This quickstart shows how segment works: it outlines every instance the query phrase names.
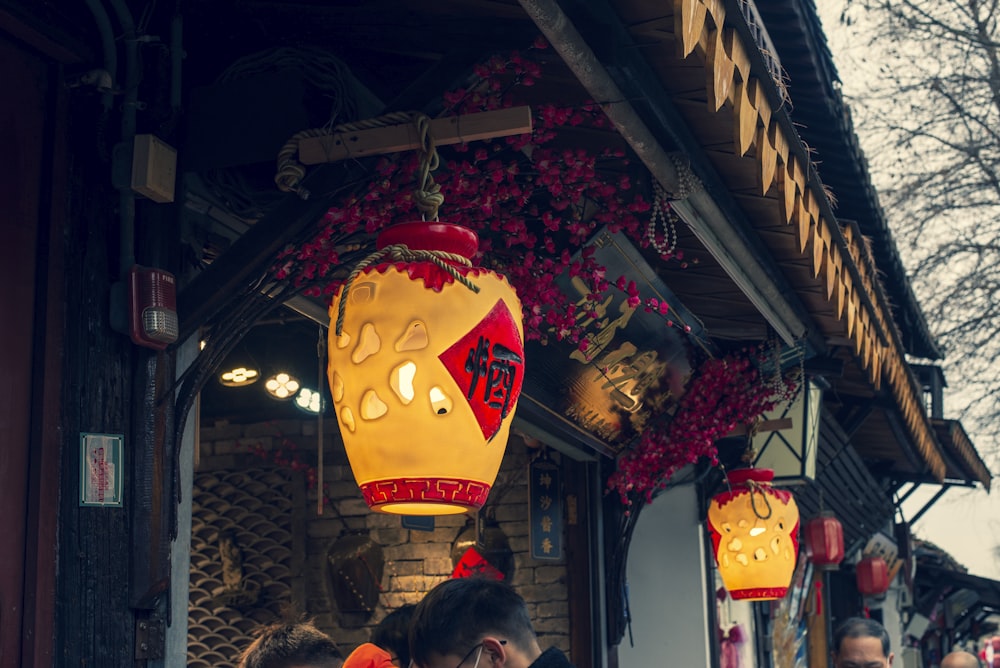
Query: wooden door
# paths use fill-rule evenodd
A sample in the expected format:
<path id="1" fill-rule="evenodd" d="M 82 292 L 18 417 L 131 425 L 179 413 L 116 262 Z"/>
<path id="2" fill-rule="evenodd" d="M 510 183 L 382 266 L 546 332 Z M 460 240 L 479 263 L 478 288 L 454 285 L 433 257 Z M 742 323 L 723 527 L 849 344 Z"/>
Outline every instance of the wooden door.
<path id="1" fill-rule="evenodd" d="M 50 84 L 51 64 L 28 46 L 7 35 L 0 24 L 0 110 L 0 495 L 0 533 L 0 666 L 51 666 L 52 614 L 54 605 L 55 533 L 58 473 L 57 455 L 58 443 L 58 388 L 51 382 L 58 377 L 58 358 L 52 344 L 60 335 L 59 304 L 49 303 L 63 279 L 57 267 L 51 265 L 50 253 L 62 253 L 50 245 L 54 212 L 52 204 L 54 119 L 58 117 Z"/>

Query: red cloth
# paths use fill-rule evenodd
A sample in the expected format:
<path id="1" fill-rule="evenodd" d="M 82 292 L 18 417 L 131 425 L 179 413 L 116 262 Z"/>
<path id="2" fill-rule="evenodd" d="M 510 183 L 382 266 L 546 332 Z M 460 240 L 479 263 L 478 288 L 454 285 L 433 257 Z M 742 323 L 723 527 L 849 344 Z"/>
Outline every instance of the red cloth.
<path id="1" fill-rule="evenodd" d="M 364 643 L 356 648 L 344 661 L 343 668 L 390 668 L 393 666 L 390 653 L 380 647 L 371 643 Z"/>
<path id="2" fill-rule="evenodd" d="M 454 568 L 451 578 L 454 579 L 477 576 L 482 576 L 501 581 L 505 579 L 502 572 L 491 564 L 475 547 L 469 547 L 463 555 L 459 562 Z"/>

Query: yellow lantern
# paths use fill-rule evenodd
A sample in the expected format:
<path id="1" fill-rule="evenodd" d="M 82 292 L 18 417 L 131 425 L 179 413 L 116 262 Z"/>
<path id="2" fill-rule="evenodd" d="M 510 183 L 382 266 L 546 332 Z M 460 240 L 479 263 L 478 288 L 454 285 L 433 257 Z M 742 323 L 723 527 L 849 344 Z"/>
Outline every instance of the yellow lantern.
<path id="1" fill-rule="evenodd" d="M 713 497 L 708 512 L 708 522 L 717 564 L 725 586 L 733 599 L 751 600 L 764 600 L 781 598 L 786 594 L 795 568 L 798 548 L 799 511 L 790 491 L 774 489 L 771 485 L 774 475 L 773 470 L 748 468 L 731 471 L 727 476 L 730 489 Z"/>
<path id="2" fill-rule="evenodd" d="M 412 515 L 457 514 L 482 507 L 500 468 L 524 375 L 523 329 L 520 300 L 504 276 L 468 263 L 479 247 L 475 232 L 456 225 L 415 222 L 389 227 L 378 236 L 378 247 L 389 259 L 366 266 L 336 294 L 329 312 L 338 325 L 330 327 L 328 376 L 340 429 L 354 476 L 369 507 L 376 511 Z"/>

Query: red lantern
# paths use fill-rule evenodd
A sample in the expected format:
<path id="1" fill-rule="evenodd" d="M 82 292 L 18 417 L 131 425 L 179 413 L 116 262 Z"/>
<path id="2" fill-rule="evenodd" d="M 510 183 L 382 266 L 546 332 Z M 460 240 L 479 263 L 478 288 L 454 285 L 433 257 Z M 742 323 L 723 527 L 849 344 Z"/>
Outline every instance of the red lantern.
<path id="1" fill-rule="evenodd" d="M 881 556 L 869 556 L 860 560 L 856 567 L 856 578 L 858 591 L 865 596 L 877 596 L 885 593 L 889 587 L 888 564 Z"/>
<path id="2" fill-rule="evenodd" d="M 708 522 L 720 575 L 732 598 L 738 600 L 764 600 L 782 598 L 787 591 L 795 568 L 798 545 L 799 512 L 791 492 L 772 488 L 773 470 L 749 468 L 731 471 L 726 475 L 731 489 L 714 496 L 708 511 Z"/>
<path id="3" fill-rule="evenodd" d="M 845 556 L 843 529 L 842 525 L 837 518 L 830 513 L 824 513 L 807 521 L 804 530 L 804 536 L 806 551 L 809 558 L 818 569 L 831 570 L 836 569 Z"/>

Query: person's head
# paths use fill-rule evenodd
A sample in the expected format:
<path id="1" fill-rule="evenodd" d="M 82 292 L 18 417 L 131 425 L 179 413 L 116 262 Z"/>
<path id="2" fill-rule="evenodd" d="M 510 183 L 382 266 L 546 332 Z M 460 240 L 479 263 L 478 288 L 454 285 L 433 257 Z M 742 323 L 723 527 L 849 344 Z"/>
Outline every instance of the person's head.
<path id="1" fill-rule="evenodd" d="M 946 655 L 941 661 L 940 668 L 980 668 L 980 661 L 974 654 L 964 651 L 955 651 Z"/>
<path id="2" fill-rule="evenodd" d="M 279 622 L 263 628 L 252 643 L 244 651 L 239 659 L 238 668 L 339 668 L 343 663 L 343 656 L 332 639 L 318 629 L 310 622 Z"/>
<path id="3" fill-rule="evenodd" d="M 857 617 L 847 619 L 835 632 L 833 642 L 835 668 L 888 668 L 892 663 L 894 656 L 890 649 L 890 642 L 888 634 L 883 626 L 875 620 Z"/>
<path id="4" fill-rule="evenodd" d="M 389 652 L 392 659 L 393 664 L 400 668 L 408 668 L 410 662 L 409 639 L 409 628 L 415 605 L 409 604 L 403 606 L 388 614 L 375 628 L 372 633 L 371 642 Z"/>
<path id="5" fill-rule="evenodd" d="M 447 580 L 434 587 L 415 608 L 410 628 L 411 658 L 418 668 L 526 668 L 541 654 L 524 599 L 505 583 L 488 578 L 472 577 Z"/>

